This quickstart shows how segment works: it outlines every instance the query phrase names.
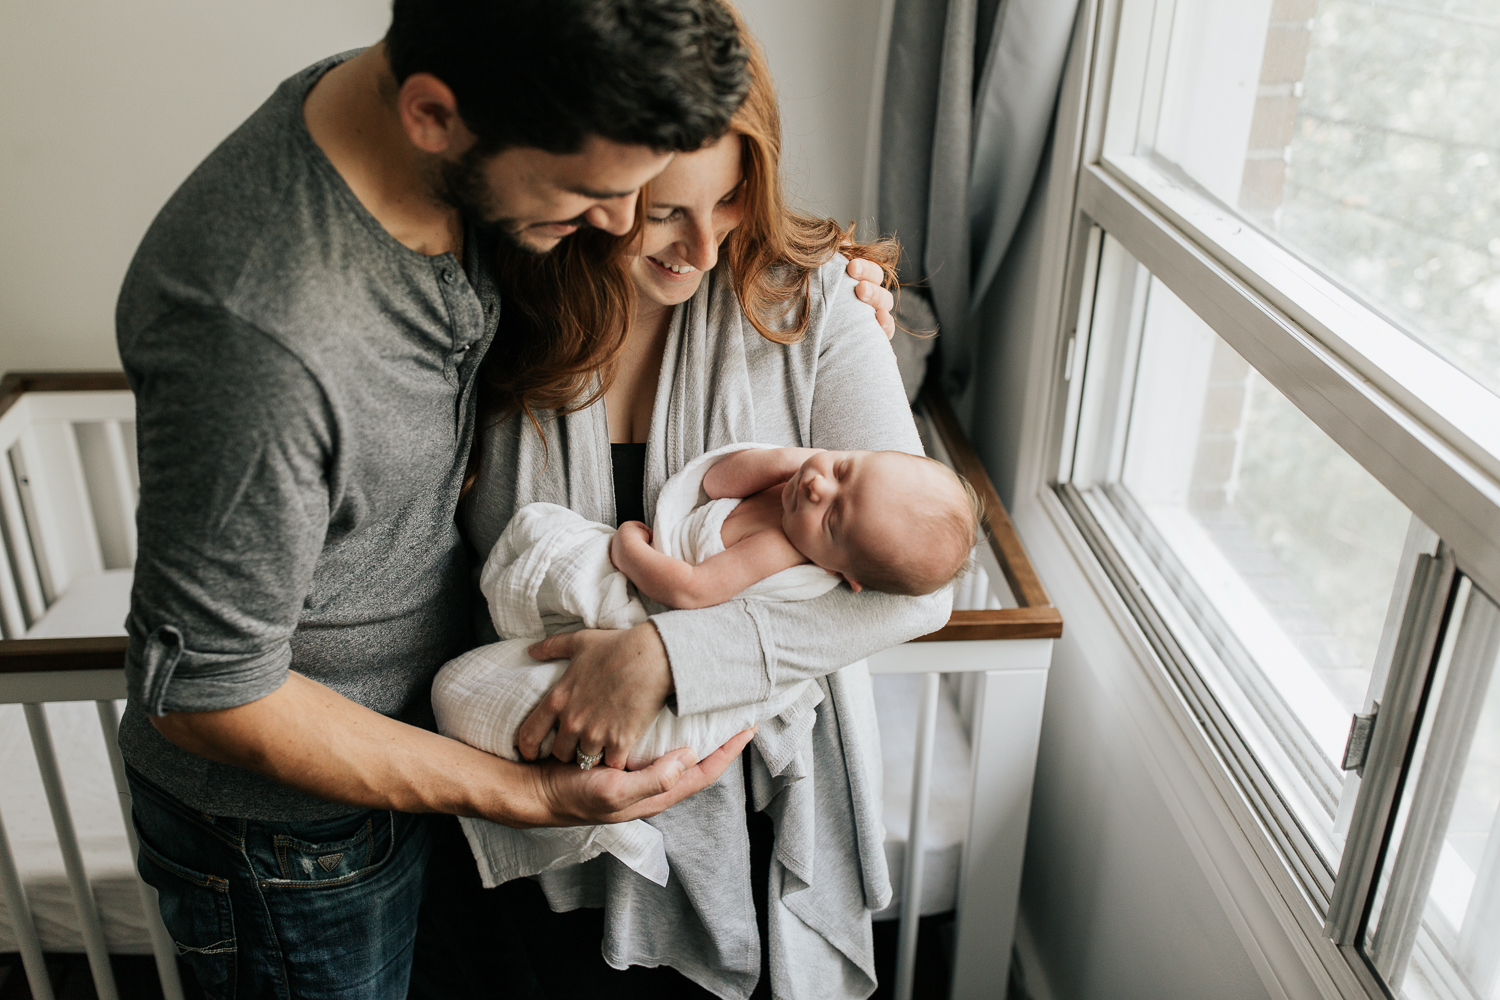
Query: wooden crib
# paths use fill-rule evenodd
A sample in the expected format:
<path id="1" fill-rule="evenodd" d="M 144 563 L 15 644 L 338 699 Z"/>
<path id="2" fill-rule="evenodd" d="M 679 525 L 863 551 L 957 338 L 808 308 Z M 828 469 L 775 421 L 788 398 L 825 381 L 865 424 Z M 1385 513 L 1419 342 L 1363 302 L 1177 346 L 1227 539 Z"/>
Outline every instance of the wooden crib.
<path id="1" fill-rule="evenodd" d="M 157 915 L 153 891 L 136 877 L 128 792 L 115 737 L 123 696 L 124 621 L 135 548 L 134 511 L 137 493 L 133 399 L 120 373 L 21 373 L 0 379 L 0 775 L 0 952 L 19 952 L 34 997 L 53 997 L 43 952 L 86 954 L 100 1000 L 118 997 L 108 955 L 153 953 L 168 1000 L 182 997 L 174 945 Z M 975 570 L 959 583 L 950 623 L 937 632 L 870 657 L 882 727 L 886 773 L 887 852 L 899 898 L 876 918 L 899 918 L 895 996 L 911 997 L 919 916 L 953 910 L 956 929 L 951 996 L 966 998 L 999 996 L 1007 980 L 1036 749 L 1052 641 L 1061 635 L 1062 620 L 1049 601 L 984 470 L 943 399 L 923 397 L 916 410 L 928 453 L 968 476 L 986 506 L 988 537 L 976 550 Z"/>

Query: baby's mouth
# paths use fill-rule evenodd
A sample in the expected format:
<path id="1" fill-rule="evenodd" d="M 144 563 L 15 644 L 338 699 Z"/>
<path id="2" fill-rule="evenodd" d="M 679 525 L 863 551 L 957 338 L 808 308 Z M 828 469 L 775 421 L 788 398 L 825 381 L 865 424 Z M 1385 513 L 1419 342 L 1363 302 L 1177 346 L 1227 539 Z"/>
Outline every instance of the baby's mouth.
<path id="1" fill-rule="evenodd" d="M 648 256 L 648 260 L 659 269 L 677 278 L 684 278 L 696 272 L 697 268 L 686 264 L 668 264 L 654 257 Z"/>

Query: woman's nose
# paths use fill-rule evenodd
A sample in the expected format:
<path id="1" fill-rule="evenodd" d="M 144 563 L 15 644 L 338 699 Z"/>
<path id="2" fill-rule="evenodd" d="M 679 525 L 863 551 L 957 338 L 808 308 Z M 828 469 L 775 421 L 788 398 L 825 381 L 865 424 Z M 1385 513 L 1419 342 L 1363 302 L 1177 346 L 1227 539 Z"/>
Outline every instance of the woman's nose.
<path id="1" fill-rule="evenodd" d="M 696 226 L 684 242 L 682 254 L 686 262 L 701 271 L 709 271 L 716 265 L 718 242 L 712 227 Z"/>

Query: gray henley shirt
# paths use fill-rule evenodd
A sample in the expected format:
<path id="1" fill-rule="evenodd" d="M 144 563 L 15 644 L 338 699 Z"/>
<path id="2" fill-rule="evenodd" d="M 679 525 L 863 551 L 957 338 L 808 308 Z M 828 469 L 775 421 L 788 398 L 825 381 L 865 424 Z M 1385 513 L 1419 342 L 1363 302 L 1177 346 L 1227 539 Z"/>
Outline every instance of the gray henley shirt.
<path id="1" fill-rule="evenodd" d="M 216 815 L 284 821 L 326 818 L 354 811 L 179 749 L 157 733 L 146 714 L 228 708 L 269 695 L 297 671 L 382 714 L 431 728 L 430 678 L 446 660 L 472 646 L 470 560 L 454 519 L 476 413 L 475 374 L 496 327 L 500 305 L 479 240 L 470 234 L 463 257 L 422 255 L 400 244 L 363 208 L 308 133 L 301 108 L 311 86 L 349 52 L 298 72 L 201 164 L 162 209 L 139 247 L 119 297 L 118 345 L 136 400 L 140 473 L 139 550 L 129 618 L 128 703 L 119 741 L 128 764 L 194 808 Z"/>

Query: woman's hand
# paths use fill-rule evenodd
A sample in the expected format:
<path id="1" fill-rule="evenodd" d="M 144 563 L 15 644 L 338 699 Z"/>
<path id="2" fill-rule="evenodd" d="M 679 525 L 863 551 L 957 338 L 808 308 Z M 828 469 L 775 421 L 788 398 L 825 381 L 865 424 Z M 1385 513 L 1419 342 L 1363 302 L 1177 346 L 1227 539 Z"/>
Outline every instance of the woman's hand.
<path id="1" fill-rule="evenodd" d="M 604 754 L 603 762 L 612 768 L 624 768 L 629 752 L 664 705 L 674 688 L 667 653 L 654 625 L 647 622 L 627 630 L 585 630 L 555 635 L 528 648 L 529 655 L 540 661 L 571 659 L 563 676 L 521 726 L 516 744 L 524 758 L 534 760 L 547 733 L 557 728 L 552 755 L 563 761 L 573 761 L 576 751 Z"/>
<path id="2" fill-rule="evenodd" d="M 848 263 L 846 274 L 858 282 L 855 288 L 856 297 L 874 308 L 877 320 L 889 339 L 893 337 L 895 330 L 895 322 L 892 312 L 894 305 L 894 297 L 890 290 L 883 286 L 885 275 L 883 269 L 872 261 L 856 258 Z"/>
<path id="3" fill-rule="evenodd" d="M 541 814 L 518 822 L 514 816 L 498 820 L 513 826 L 556 826 L 622 822 L 657 814 L 715 782 L 748 743 L 757 731 L 753 728 L 740 733 L 696 765 L 693 751 L 687 748 L 666 754 L 644 770 L 632 772 L 598 766 L 585 772 L 572 764 L 549 763 L 530 769 L 535 784 L 535 799 L 542 804 Z"/>

